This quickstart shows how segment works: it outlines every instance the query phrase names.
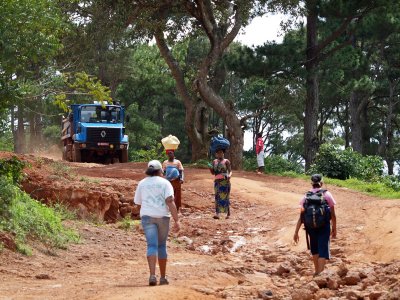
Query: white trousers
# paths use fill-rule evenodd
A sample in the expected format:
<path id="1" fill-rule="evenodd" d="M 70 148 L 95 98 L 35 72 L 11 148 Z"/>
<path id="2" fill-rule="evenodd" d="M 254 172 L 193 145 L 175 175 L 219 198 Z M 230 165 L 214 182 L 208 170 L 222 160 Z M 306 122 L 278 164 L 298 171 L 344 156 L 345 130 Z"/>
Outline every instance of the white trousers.
<path id="1" fill-rule="evenodd" d="M 258 154 L 257 155 L 257 163 L 258 167 L 264 167 L 264 151 L 262 151 Z"/>

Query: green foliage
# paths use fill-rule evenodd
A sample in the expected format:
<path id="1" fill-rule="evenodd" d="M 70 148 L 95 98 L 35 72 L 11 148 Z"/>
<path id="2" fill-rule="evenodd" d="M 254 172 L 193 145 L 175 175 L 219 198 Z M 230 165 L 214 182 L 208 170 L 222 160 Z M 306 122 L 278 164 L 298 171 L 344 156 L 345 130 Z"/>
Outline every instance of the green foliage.
<path id="1" fill-rule="evenodd" d="M 42 84 L 48 80 L 40 80 L 40 77 L 49 70 L 49 66 L 54 63 L 54 58 L 62 48 L 61 38 L 65 32 L 66 28 L 58 1 L 52 0 L 6 0 L 0 2 L 0 102 L 3 104 L 13 104 L 24 100 L 33 94 L 27 92 L 27 86 L 34 87 L 40 89 Z"/>
<path id="2" fill-rule="evenodd" d="M 0 177 L 4 177 L 10 179 L 13 183 L 17 183 L 22 179 L 23 175 L 22 176 L 22 171 L 25 166 L 25 163 L 20 160 L 15 156 L 12 157 L 8 159 L 1 159 L 0 162 Z"/>
<path id="3" fill-rule="evenodd" d="M 130 143 L 130 152 L 143 149 L 154 149 L 160 145 L 161 135 L 160 126 L 159 126 L 147 118 L 144 117 L 141 111 L 139 111 L 137 103 L 134 103 L 127 108 L 127 113 L 130 117 L 130 121 L 126 124 L 127 132 L 129 137 Z"/>
<path id="4" fill-rule="evenodd" d="M 399 176 L 395 176 L 391 175 L 393 176 L 386 176 L 382 177 L 381 182 L 386 186 L 391 189 L 397 192 L 400 192 L 400 180 Z"/>
<path id="5" fill-rule="evenodd" d="M 325 184 L 332 184 L 337 186 L 344 187 L 362 192 L 381 198 L 396 199 L 400 199 L 400 191 L 394 189 L 383 182 L 367 182 L 355 178 L 351 178 L 346 180 L 332 179 L 324 177 Z"/>
<path id="6" fill-rule="evenodd" d="M 51 203 L 51 207 L 58 216 L 59 214 L 59 216 L 62 221 L 67 220 L 76 220 L 78 217 L 77 212 L 76 210 L 72 210 L 65 204 L 61 202 L 56 202 L 52 204 Z"/>
<path id="7" fill-rule="evenodd" d="M 21 243 L 17 243 L 17 251 L 22 254 L 28 256 L 32 256 L 32 250 L 28 245 Z"/>
<path id="8" fill-rule="evenodd" d="M 210 160 L 204 159 L 200 159 L 195 162 L 188 165 L 189 166 L 193 168 L 207 169 L 209 168 Z"/>
<path id="9" fill-rule="evenodd" d="M 60 144 L 60 126 L 58 125 L 50 125 L 52 126 L 47 126 L 47 127 L 43 129 L 43 136 L 44 136 L 47 143 L 48 144 L 52 145 L 57 144 L 55 145 Z"/>
<path id="10" fill-rule="evenodd" d="M 141 221 L 136 220 L 132 220 L 130 216 L 129 215 L 124 218 L 118 223 L 118 228 L 122 229 L 126 231 L 128 231 L 132 229 L 132 228 L 136 229 L 139 226 L 140 222 Z"/>
<path id="11" fill-rule="evenodd" d="M 0 151 L 13 151 L 14 146 L 13 143 L 13 139 L 12 132 L 10 131 L 5 131 L 7 132 L 0 133 Z"/>
<path id="12" fill-rule="evenodd" d="M 39 202 L 31 198 L 26 194 L 10 183 L 7 183 L 6 189 L 10 190 L 13 195 L 10 202 L 9 209 L 9 218 L 2 220 L 0 224 L 0 230 L 3 230 L 14 233 L 16 237 L 17 244 L 25 244 L 28 237 L 33 237 L 49 247 L 65 248 L 68 243 L 79 241 L 79 237 L 75 231 L 65 228 L 61 222 L 63 216 L 59 213 Z"/>
<path id="13" fill-rule="evenodd" d="M 276 173 L 278 174 L 289 171 L 297 173 L 303 173 L 303 168 L 298 162 L 294 162 L 287 159 L 279 155 L 270 155 L 265 158 L 265 171 L 268 173 Z"/>
<path id="14" fill-rule="evenodd" d="M 338 150 L 334 145 L 330 144 L 323 144 L 320 148 L 318 152 L 315 160 L 309 171 L 310 174 L 315 173 L 320 173 L 331 178 L 335 178 L 344 180 L 349 178 L 352 171 L 353 167 L 347 160 L 342 151 Z"/>
<path id="15" fill-rule="evenodd" d="M 35 238 L 49 247 L 65 248 L 68 242 L 77 242 L 79 239 L 78 235 L 72 230 L 64 228 L 61 221 L 67 217 L 64 209 L 61 210 L 61 206 L 54 210 L 37 201 L 32 199 L 29 195 L 19 189 L 16 185 L 22 176 L 23 163 L 14 156 L 10 159 L 6 160 L 1 160 L 0 169 L 0 231 L 5 231 L 13 233 L 16 237 L 17 247 L 20 252 L 28 255 L 30 252 L 29 247 L 25 244 L 28 237 Z"/>
<path id="16" fill-rule="evenodd" d="M 11 216 L 10 209 L 11 204 L 16 195 L 13 186 L 10 182 L 11 181 L 9 177 L 4 176 L 0 176 L 0 228 L 3 222 L 5 222 L 10 219 Z"/>
<path id="17" fill-rule="evenodd" d="M 367 181 L 371 181 L 379 179 L 382 174 L 384 165 L 382 159 L 377 156 L 365 156 L 365 157 L 349 148 L 342 150 L 331 144 L 326 143 L 321 146 L 318 152 L 315 160 L 308 173 L 320 173 L 331 178 L 334 178 L 344 180 L 350 178 L 355 178 Z"/>
<path id="18" fill-rule="evenodd" d="M 68 111 L 68 105 L 72 103 L 92 103 L 93 101 L 97 101 L 103 105 L 106 105 L 107 103 L 111 103 L 111 92 L 109 88 L 103 85 L 99 79 L 84 72 L 77 72 L 72 74 L 68 73 L 61 74 L 65 85 L 69 92 L 61 93 L 55 96 L 54 104 L 66 112 Z"/>
<path id="19" fill-rule="evenodd" d="M 165 160 L 166 158 L 165 154 L 164 154 L 162 149 L 161 143 L 159 143 L 155 146 L 150 146 L 146 149 L 148 150 L 143 149 L 135 150 L 130 150 L 129 153 L 129 160 L 135 162 L 148 162 L 148 161 L 156 159 L 161 161 L 161 162 Z"/>
<path id="20" fill-rule="evenodd" d="M 185 110 L 182 102 L 176 94 L 175 82 L 167 65 L 161 56 L 159 51 L 156 45 L 151 46 L 147 45 L 138 45 L 135 49 L 131 57 L 129 65 L 131 70 L 130 76 L 122 82 L 117 91 L 117 99 L 126 105 L 127 109 L 127 113 L 130 117 L 130 122 L 126 124 L 127 133 L 130 139 L 130 152 L 142 149 L 149 149 L 158 143 L 162 137 L 172 134 L 178 137 L 181 142 L 181 145 L 177 152 L 177 156 L 182 160 L 186 151 L 188 139 L 185 130 L 184 122 L 185 116 Z M 180 57 L 185 55 L 185 51 L 182 49 L 183 43 L 178 44 L 174 48 L 181 53 Z"/>
<path id="21" fill-rule="evenodd" d="M 67 177 L 73 175 L 75 175 L 75 172 L 72 170 L 70 169 L 72 168 L 63 162 L 59 161 L 54 161 L 50 163 L 54 174 L 61 177 Z"/>
<path id="22" fill-rule="evenodd" d="M 303 167 L 300 163 L 293 161 L 287 159 L 280 155 L 270 155 L 265 158 L 264 162 L 265 166 L 265 172 L 268 173 L 278 174 L 282 174 L 286 172 L 292 172 L 296 174 L 300 174 L 304 172 Z M 257 165 L 256 156 L 253 151 L 248 151 L 244 153 L 244 159 L 243 163 L 244 169 L 250 171 L 254 171 L 258 168 Z"/>

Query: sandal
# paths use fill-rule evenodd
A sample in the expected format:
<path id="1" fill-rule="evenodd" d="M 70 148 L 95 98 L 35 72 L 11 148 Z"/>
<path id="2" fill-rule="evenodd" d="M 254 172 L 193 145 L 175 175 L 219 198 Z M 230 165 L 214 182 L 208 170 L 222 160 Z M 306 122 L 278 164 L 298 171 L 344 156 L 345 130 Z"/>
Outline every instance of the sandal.
<path id="1" fill-rule="evenodd" d="M 157 279 L 155 275 L 150 275 L 149 280 L 149 286 L 153 286 L 157 285 Z"/>
<path id="2" fill-rule="evenodd" d="M 218 215 L 214 215 L 213 218 L 215 219 L 219 219 L 219 216 Z"/>

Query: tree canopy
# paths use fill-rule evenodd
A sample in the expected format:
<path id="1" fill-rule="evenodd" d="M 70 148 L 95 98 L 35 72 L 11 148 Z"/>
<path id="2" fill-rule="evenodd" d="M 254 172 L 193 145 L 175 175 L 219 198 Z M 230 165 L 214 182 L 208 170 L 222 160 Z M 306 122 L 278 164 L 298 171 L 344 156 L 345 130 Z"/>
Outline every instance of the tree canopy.
<path id="1" fill-rule="evenodd" d="M 277 155 L 310 169 L 322 144 L 332 144 L 351 149 L 363 155 L 378 155 L 385 161 L 389 173 L 393 175 L 400 160 L 399 135 L 399 53 L 400 4 L 393 0 L 356 1 L 332 0 L 217 1 L 141 0 L 133 2 L 101 0 L 92 1 L 24 0 L 8 0 L 0 2 L 0 139 L 20 153 L 44 145 L 43 132 L 55 132 L 62 114 L 68 103 L 90 102 L 94 99 L 122 102 L 133 119 L 125 128 L 131 137 L 130 158 L 134 152 L 148 149 L 159 151 L 161 137 L 170 134 L 178 136 L 182 143 L 179 154 L 185 162 L 208 158 L 209 141 L 213 134 L 222 133 L 232 142 L 229 156 L 235 168 L 242 168 L 243 132 L 263 133 L 268 155 Z M 279 12 L 292 16 L 281 26 L 284 33 L 282 43 L 266 41 L 263 45 L 249 47 L 234 41 L 236 36 L 253 18 L 271 12 Z"/>

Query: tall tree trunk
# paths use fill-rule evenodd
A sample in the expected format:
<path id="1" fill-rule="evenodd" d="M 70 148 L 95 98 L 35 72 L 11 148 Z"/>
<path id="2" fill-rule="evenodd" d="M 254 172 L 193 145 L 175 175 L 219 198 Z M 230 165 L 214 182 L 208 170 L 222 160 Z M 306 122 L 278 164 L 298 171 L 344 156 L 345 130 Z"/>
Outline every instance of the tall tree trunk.
<path id="1" fill-rule="evenodd" d="M 349 111 L 349 102 L 347 101 L 345 105 L 345 114 L 344 127 L 345 143 L 345 147 L 346 149 L 350 147 L 350 128 L 349 123 L 350 118 Z"/>
<path id="2" fill-rule="evenodd" d="M 388 173 L 389 175 L 393 175 L 394 173 L 394 165 L 395 161 L 393 155 L 393 131 L 392 129 L 389 133 L 388 138 L 388 149 L 386 157 L 386 161 L 388 169 Z"/>
<path id="3" fill-rule="evenodd" d="M 35 137 L 35 125 L 36 127 L 35 120 L 35 116 L 34 112 L 30 112 L 28 115 L 29 129 L 29 143 L 27 147 L 27 148 L 31 150 L 27 152 L 31 152 L 36 149 L 38 145 L 37 141 Z"/>
<path id="4" fill-rule="evenodd" d="M 351 145 L 354 151 L 356 151 L 364 155 L 367 151 L 369 141 L 368 124 L 367 114 L 368 98 L 360 92 L 353 91 L 350 97 L 350 106 L 349 106 L 351 121 L 350 120 L 351 134 Z"/>
<path id="5" fill-rule="evenodd" d="M 35 114 L 35 136 L 37 140 L 36 142 L 38 145 L 42 145 L 44 139 L 43 138 L 43 134 L 42 116 L 39 114 Z M 42 108 L 42 103 L 40 105 Z"/>
<path id="6" fill-rule="evenodd" d="M 182 100 L 185 107 L 185 129 L 192 147 L 192 161 L 196 161 L 200 159 L 206 159 L 208 156 L 209 143 L 210 139 L 208 132 L 209 109 L 205 102 L 201 99 L 196 98 L 190 94 L 185 82 L 182 70 L 180 69 L 178 61 L 173 56 L 165 40 L 163 32 L 161 30 L 157 30 L 154 35 L 157 45 L 162 56 L 168 65 L 176 82 L 176 88 L 179 95 Z"/>
<path id="7" fill-rule="evenodd" d="M 13 104 L 10 109 L 10 113 L 11 129 L 13 140 L 13 147 L 15 153 L 16 151 L 16 146 L 15 144 L 17 140 L 17 133 L 15 127 L 15 108 Z"/>
<path id="8" fill-rule="evenodd" d="M 18 118 L 17 123 L 18 124 L 14 141 L 14 152 L 20 154 L 24 153 L 25 151 L 25 140 L 24 119 L 24 114 L 23 105 L 19 103 L 18 107 L 17 118 Z"/>
<path id="9" fill-rule="evenodd" d="M 307 60 L 305 65 L 307 73 L 306 84 L 307 95 L 305 108 L 304 129 L 304 148 L 305 168 L 308 171 L 316 155 L 319 144 L 317 134 L 317 125 L 319 105 L 318 74 L 317 73 L 318 69 L 317 54 L 318 56 L 317 47 L 317 11 L 316 0 L 311 1 L 307 1 L 307 8 L 308 12 L 307 17 L 307 43 L 306 56 Z"/>
<path id="10" fill-rule="evenodd" d="M 199 74 L 197 82 L 197 88 L 199 92 L 202 99 L 214 109 L 217 113 L 223 120 L 226 125 L 227 129 L 227 137 L 229 140 L 231 145 L 228 152 L 228 156 L 232 164 L 232 169 L 242 169 L 243 148 L 244 142 L 244 134 L 240 120 L 236 114 L 232 105 L 225 103 L 223 99 L 214 92 L 212 88 L 207 84 L 207 75 Z"/>
<path id="11" fill-rule="evenodd" d="M 394 112 L 396 104 L 394 100 L 394 91 L 399 81 L 397 80 L 393 82 L 389 80 L 389 93 L 387 111 L 384 127 L 382 131 L 383 131 L 378 149 L 378 153 L 386 160 L 388 167 L 388 171 L 389 175 L 393 175 L 393 164 L 394 164 L 392 152 L 393 128 Z"/>
<path id="12" fill-rule="evenodd" d="M 197 99 L 197 103 L 188 111 L 192 111 L 190 116 L 189 113 L 186 113 L 185 123 L 185 127 L 186 131 L 191 138 L 190 139 L 192 146 L 192 161 L 198 161 L 196 160 L 207 158 L 209 150 L 209 144 L 210 138 L 208 134 L 209 114 L 209 108 L 202 99 Z M 195 141 L 195 143 L 192 142 Z"/>

